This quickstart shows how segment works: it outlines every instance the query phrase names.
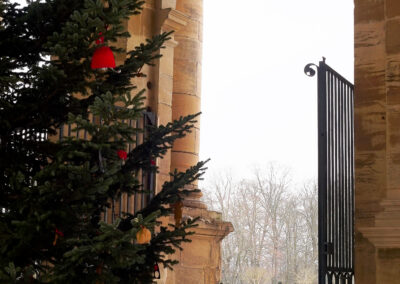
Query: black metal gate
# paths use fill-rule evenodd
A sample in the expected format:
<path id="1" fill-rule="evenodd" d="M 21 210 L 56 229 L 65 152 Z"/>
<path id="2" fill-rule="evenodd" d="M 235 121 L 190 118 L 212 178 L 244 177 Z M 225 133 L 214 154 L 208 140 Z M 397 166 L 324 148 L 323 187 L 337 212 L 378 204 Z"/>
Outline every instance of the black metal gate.
<path id="1" fill-rule="evenodd" d="M 353 85 L 325 63 L 325 57 L 318 65 L 308 64 L 304 70 L 307 76 L 313 77 L 316 73 L 312 66 L 316 67 L 318 74 L 318 180 L 319 226 L 318 230 L 319 244 L 319 284 L 331 283 L 350 284 L 354 283 L 354 154 Z"/>

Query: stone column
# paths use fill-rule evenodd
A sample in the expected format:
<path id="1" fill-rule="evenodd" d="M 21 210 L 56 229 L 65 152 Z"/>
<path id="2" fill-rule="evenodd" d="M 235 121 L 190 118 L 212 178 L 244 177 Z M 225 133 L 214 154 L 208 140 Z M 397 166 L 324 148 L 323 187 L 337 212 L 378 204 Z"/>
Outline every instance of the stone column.
<path id="1" fill-rule="evenodd" d="M 400 276 L 400 35 L 400 2 L 396 0 L 355 0 L 355 140 L 356 178 L 355 182 L 356 200 L 356 257 L 355 262 L 356 282 L 365 284 L 398 283 Z"/>
<path id="2" fill-rule="evenodd" d="M 174 57 L 178 43 L 175 39 L 175 33 L 184 28 L 189 20 L 188 16 L 180 12 L 175 9 L 176 2 L 171 0 L 167 1 L 163 0 L 156 2 L 158 33 L 174 31 L 170 39 L 165 44 L 165 48 L 160 50 L 162 56 L 158 61 L 155 74 L 154 83 L 154 89 L 156 100 L 156 107 L 155 107 L 158 118 L 159 124 L 165 125 L 173 120 L 173 111 L 172 107 L 173 103 L 174 67 Z M 157 161 L 159 169 L 159 173 L 157 174 L 156 189 L 158 193 L 161 189 L 163 183 L 170 180 L 171 160 L 171 151 L 168 151 L 164 158 Z"/>
<path id="3" fill-rule="evenodd" d="M 185 27 L 175 33 L 175 40 L 179 43 L 175 50 L 174 59 L 173 82 L 172 113 L 172 118 L 177 119 L 182 116 L 196 113 L 200 111 L 201 64 L 202 42 L 202 0 L 176 0 L 176 10 L 188 16 L 188 21 Z M 197 123 L 195 129 L 183 139 L 176 141 L 172 150 L 171 161 L 171 171 L 178 169 L 181 172 L 194 165 L 198 162 L 199 144 L 199 123 Z"/>
<path id="4" fill-rule="evenodd" d="M 171 114 L 173 120 L 183 116 L 200 112 L 201 57 L 202 43 L 202 0 L 161 0 L 161 8 L 169 8 L 167 24 L 172 22 L 171 17 L 185 23 L 175 29 L 174 38 L 175 43 L 173 51 L 173 68 L 169 69 L 171 65 L 165 65 L 168 72 L 163 72 L 163 58 L 160 62 L 159 87 L 159 107 L 161 116 L 161 108 L 169 110 L 167 106 L 172 102 L 172 109 Z M 200 201 L 201 193 L 197 193 L 185 198 L 183 210 L 183 219 L 200 217 L 197 227 L 192 230 L 196 233 L 189 237 L 193 242 L 183 244 L 183 251 L 177 251 L 171 258 L 179 261 L 179 265 L 175 265 L 172 272 L 164 268 L 161 272 L 162 278 L 158 283 L 173 284 L 184 283 L 197 284 L 215 284 L 220 282 L 221 274 L 221 242 L 224 237 L 234 230 L 231 223 L 222 221 L 221 214 L 213 211 L 208 211 L 206 205 Z M 192 132 L 182 139 L 176 141 L 171 153 L 170 170 L 184 171 L 198 162 L 199 144 L 199 121 Z M 169 96 L 165 97 L 165 102 L 162 89 L 166 88 L 165 93 L 169 95 L 170 79 L 172 79 L 172 101 Z M 174 76 L 162 77 L 172 71 Z M 168 223 L 174 223 L 172 215 Z M 169 58 L 164 61 L 170 63 Z"/>

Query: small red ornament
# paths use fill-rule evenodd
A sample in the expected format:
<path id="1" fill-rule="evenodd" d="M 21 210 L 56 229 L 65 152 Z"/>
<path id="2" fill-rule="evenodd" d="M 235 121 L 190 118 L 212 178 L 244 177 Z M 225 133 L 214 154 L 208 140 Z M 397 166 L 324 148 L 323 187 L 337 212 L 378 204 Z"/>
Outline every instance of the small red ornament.
<path id="1" fill-rule="evenodd" d="M 96 43 L 97 45 L 105 43 L 104 42 L 104 35 L 103 37 L 101 32 L 99 32 L 99 36 L 100 36 L 96 41 Z"/>
<path id="2" fill-rule="evenodd" d="M 56 227 L 55 232 L 56 234 L 61 237 L 64 237 L 64 235 L 62 231 L 59 231 Z"/>
<path id="3" fill-rule="evenodd" d="M 106 46 L 102 46 L 98 48 L 94 52 L 91 63 L 91 68 L 94 69 L 99 69 L 114 68 L 116 67 L 115 60 L 113 53 L 110 48 L 110 47 Z M 104 42 L 104 36 L 102 36 L 102 33 L 99 33 L 100 37 L 96 40 L 96 45 L 103 44 Z"/>
<path id="4" fill-rule="evenodd" d="M 160 279 L 161 278 L 159 267 L 157 263 L 154 265 L 154 267 L 153 278 L 158 279 Z"/>
<path id="5" fill-rule="evenodd" d="M 127 158 L 127 152 L 123 150 L 119 150 L 118 149 L 117 154 L 120 159 L 126 160 Z"/>
<path id="6" fill-rule="evenodd" d="M 156 165 L 156 162 L 153 160 L 151 160 L 151 165 Z"/>
<path id="7" fill-rule="evenodd" d="M 58 238 L 60 237 L 64 237 L 64 235 L 62 231 L 59 231 L 56 227 L 55 232 L 55 237 L 53 242 L 53 246 L 55 246 L 57 243 Z"/>

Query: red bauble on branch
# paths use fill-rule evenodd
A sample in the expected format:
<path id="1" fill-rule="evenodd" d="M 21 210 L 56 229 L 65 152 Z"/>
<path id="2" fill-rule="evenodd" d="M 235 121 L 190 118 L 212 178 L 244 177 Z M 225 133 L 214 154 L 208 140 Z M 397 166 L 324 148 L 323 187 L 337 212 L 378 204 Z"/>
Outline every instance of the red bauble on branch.
<path id="1" fill-rule="evenodd" d="M 157 263 L 155 263 L 154 267 L 153 278 L 158 279 L 162 278 L 161 277 L 159 267 Z"/>
<path id="2" fill-rule="evenodd" d="M 127 158 L 127 152 L 124 150 L 119 150 L 118 149 L 117 154 L 120 159 L 126 160 Z"/>
<path id="3" fill-rule="evenodd" d="M 59 230 L 56 228 L 55 231 L 55 237 L 53 242 L 53 246 L 55 246 L 57 243 L 57 241 L 59 237 L 63 237 L 64 236 L 63 232 Z"/>
<path id="4" fill-rule="evenodd" d="M 99 69 L 114 68 L 116 67 L 115 60 L 112 50 L 107 46 L 101 46 L 96 49 L 93 55 L 91 63 L 91 68 L 94 69 Z M 103 37 L 101 33 L 99 33 L 100 37 L 96 40 L 96 45 L 103 44 L 104 42 L 104 35 Z"/>

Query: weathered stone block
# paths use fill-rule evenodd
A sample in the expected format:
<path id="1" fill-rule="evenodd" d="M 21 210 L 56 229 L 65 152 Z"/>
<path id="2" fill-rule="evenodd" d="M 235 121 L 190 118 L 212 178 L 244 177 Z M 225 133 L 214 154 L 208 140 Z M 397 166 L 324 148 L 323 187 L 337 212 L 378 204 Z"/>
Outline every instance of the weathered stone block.
<path id="1" fill-rule="evenodd" d="M 396 86 L 388 86 L 387 89 L 387 103 L 388 105 L 393 107 L 393 110 L 400 111 L 400 82 L 398 82 L 397 81 Z"/>
<path id="2" fill-rule="evenodd" d="M 372 202 L 364 201 L 357 201 L 356 199 L 357 207 L 355 213 L 356 218 L 355 222 L 355 226 L 356 228 L 361 227 L 371 227 L 375 226 L 375 215 L 383 210 L 377 201 Z"/>
<path id="3" fill-rule="evenodd" d="M 174 93 L 179 93 L 190 94 L 195 95 L 197 90 L 197 65 L 196 61 L 190 61 L 178 59 L 176 58 L 174 62 Z"/>
<path id="4" fill-rule="evenodd" d="M 395 56 L 388 56 L 386 60 L 386 90 L 387 94 L 386 98 L 387 106 L 387 110 L 393 112 L 400 112 L 400 54 Z"/>
<path id="5" fill-rule="evenodd" d="M 384 152 L 379 154 L 372 152 L 370 153 L 362 154 L 356 153 L 355 158 L 355 196 L 357 203 L 367 201 L 369 202 L 380 201 L 383 197 L 385 193 L 386 181 L 386 156 Z M 370 210 L 370 207 L 365 209 Z"/>
<path id="6" fill-rule="evenodd" d="M 162 57 L 160 59 L 160 67 L 159 71 L 161 75 L 162 74 L 168 75 L 172 77 L 173 75 L 173 68 L 174 52 L 174 48 L 172 47 L 167 47 L 161 50 Z"/>
<path id="7" fill-rule="evenodd" d="M 400 128 L 399 130 L 400 124 L 400 113 L 398 112 L 388 112 L 387 115 L 387 121 L 388 143 L 387 148 L 388 154 L 396 153 L 400 153 Z"/>
<path id="8" fill-rule="evenodd" d="M 166 154 L 167 155 L 164 155 L 163 159 L 158 159 L 158 165 L 160 174 L 164 174 L 168 175 L 170 171 L 171 155 L 171 150 L 168 150 Z"/>
<path id="9" fill-rule="evenodd" d="M 159 124 L 164 125 L 165 125 L 169 122 L 171 122 L 172 116 L 172 110 L 170 105 L 160 103 L 157 107 L 157 115 Z"/>
<path id="10" fill-rule="evenodd" d="M 197 61 L 197 83 L 196 96 L 200 97 L 201 93 L 201 89 L 202 83 L 201 85 L 202 75 L 202 64 L 200 60 L 198 63 Z"/>
<path id="11" fill-rule="evenodd" d="M 174 150 L 177 151 L 188 152 L 197 154 L 198 152 L 195 151 L 196 138 L 195 131 L 192 131 L 192 132 L 186 135 L 186 136 L 175 141 L 174 146 Z"/>
<path id="12" fill-rule="evenodd" d="M 400 21 L 399 19 L 395 19 L 386 22 L 386 50 L 388 54 L 396 54 L 400 52 L 400 36 L 399 38 L 400 30 Z"/>
<path id="13" fill-rule="evenodd" d="M 195 39 L 191 38 L 183 37 L 176 35 L 175 38 L 179 43 L 175 49 L 176 53 L 179 53 L 179 57 L 176 57 L 182 60 L 200 62 L 201 62 L 202 52 L 202 43 L 195 38 Z"/>
<path id="14" fill-rule="evenodd" d="M 189 0 L 177 0 L 176 7 L 177 10 L 182 12 L 188 15 L 193 19 L 199 20 L 200 21 L 202 20 L 203 2 L 202 0 L 195 0 L 197 1 Z"/>
<path id="15" fill-rule="evenodd" d="M 355 90 L 357 94 L 355 97 L 355 103 L 356 105 L 361 103 L 380 100 L 386 100 L 385 85 L 386 80 L 385 73 L 386 75 L 385 69 L 386 65 L 384 60 L 371 60 L 362 64 L 355 64 Z M 369 56 L 366 53 L 365 56 Z"/>
<path id="16" fill-rule="evenodd" d="M 210 240 L 204 240 L 193 237 L 192 243 L 186 243 L 182 246 L 185 253 L 182 256 L 182 265 L 192 267 L 201 267 L 206 266 L 210 264 L 211 256 L 211 244 Z"/>
<path id="17" fill-rule="evenodd" d="M 203 284 L 207 283 L 204 280 L 205 277 L 203 269 L 192 269 L 186 268 L 188 269 L 182 268 L 177 268 L 175 274 L 176 272 L 176 277 L 177 281 L 173 283 L 176 284 L 184 284 L 188 283 L 193 284 Z"/>
<path id="18" fill-rule="evenodd" d="M 367 105 L 359 106 L 355 109 L 354 120 L 355 126 L 354 130 L 355 140 L 355 148 L 357 152 L 370 151 L 385 151 L 386 147 L 386 122 L 385 120 L 386 112 L 385 108 L 381 105 L 374 103 L 372 103 Z"/>
<path id="19" fill-rule="evenodd" d="M 388 153 L 387 164 L 387 188 L 389 189 L 400 188 L 400 170 L 399 172 L 400 166 L 400 153 L 390 153 L 389 155 Z"/>
<path id="20" fill-rule="evenodd" d="M 386 66 L 385 65 L 386 55 L 385 32 L 385 24 L 382 20 L 382 22 L 376 22 L 359 24 L 355 26 L 355 36 L 354 43 L 355 47 L 354 54 L 355 58 L 354 59 L 356 81 L 359 78 L 358 69 L 372 68 L 374 70 L 384 71 Z M 368 81 L 359 80 L 354 82 L 357 88 L 359 83 L 368 83 Z"/>
<path id="21" fill-rule="evenodd" d="M 205 271 L 205 283 L 219 283 L 219 282 L 217 278 L 218 273 L 216 269 L 210 268 L 206 268 Z"/>
<path id="22" fill-rule="evenodd" d="M 155 18 L 155 13 L 154 9 L 150 8 L 152 6 L 147 6 L 146 8 L 145 6 L 140 15 L 142 16 L 141 19 L 141 35 L 146 36 L 144 37 L 149 38 L 154 34 L 155 28 L 154 23 L 155 25 L 154 16 Z"/>
<path id="23" fill-rule="evenodd" d="M 367 239 L 363 238 L 361 234 L 356 232 L 355 245 L 355 263 L 356 261 L 355 278 L 357 283 L 368 284 L 378 284 L 376 281 L 376 277 L 375 248 Z"/>
<path id="24" fill-rule="evenodd" d="M 176 5 L 176 0 L 160 0 L 161 2 L 161 7 L 159 8 L 163 9 L 167 9 L 170 8 L 175 9 Z"/>
<path id="25" fill-rule="evenodd" d="M 384 283 L 398 283 L 400 278 L 400 249 L 378 249 L 377 266 L 377 284 Z"/>
<path id="26" fill-rule="evenodd" d="M 400 16 L 400 1 L 396 0 L 386 0 L 386 15 L 388 18 L 397 17 L 395 16 Z"/>
<path id="27" fill-rule="evenodd" d="M 156 193 L 160 192 L 164 183 L 170 181 L 170 175 L 168 174 L 164 174 L 160 173 L 157 175 L 156 188 Z"/>
<path id="28" fill-rule="evenodd" d="M 165 74 L 160 74 L 159 77 L 159 84 L 158 89 L 159 93 L 158 98 L 158 103 L 161 103 L 170 106 L 172 106 L 172 102 L 173 82 L 173 77 Z"/>
<path id="29" fill-rule="evenodd" d="M 175 167 L 178 171 L 184 171 L 190 167 L 196 164 L 197 164 L 198 159 L 198 155 L 190 153 L 180 152 L 174 151 L 173 149 L 171 157 L 171 171 L 175 171 Z"/>
<path id="30" fill-rule="evenodd" d="M 195 146 L 194 151 L 195 153 L 199 153 L 200 145 L 200 130 L 196 128 L 193 132 L 195 136 Z"/>
<path id="31" fill-rule="evenodd" d="M 367 22 L 376 21 L 380 21 L 384 19 L 384 0 L 355 0 L 355 14 L 354 12 L 355 23 Z"/>
<path id="32" fill-rule="evenodd" d="M 400 54 L 392 56 L 388 56 L 386 59 L 386 85 L 392 86 L 390 85 L 398 86 L 400 83 Z"/>
<path id="33" fill-rule="evenodd" d="M 173 119 L 177 119 L 181 116 L 183 116 L 200 112 L 201 105 L 201 101 L 199 97 L 183 93 L 176 93 L 174 89 L 173 99 L 172 97 L 173 111 Z M 199 121 L 200 118 L 195 119 Z"/>

